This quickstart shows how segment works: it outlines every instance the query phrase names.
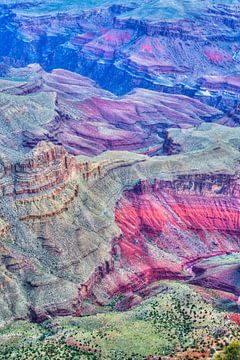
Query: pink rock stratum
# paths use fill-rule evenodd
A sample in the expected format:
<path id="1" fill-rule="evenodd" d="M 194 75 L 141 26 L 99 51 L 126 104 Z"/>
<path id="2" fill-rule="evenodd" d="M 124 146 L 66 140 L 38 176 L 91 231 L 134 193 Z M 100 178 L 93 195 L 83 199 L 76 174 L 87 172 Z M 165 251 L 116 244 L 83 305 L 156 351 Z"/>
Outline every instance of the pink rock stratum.
<path id="1" fill-rule="evenodd" d="M 173 294 L 172 286 L 180 286 L 199 292 L 207 304 L 222 306 L 226 323 L 239 323 L 240 275 L 239 271 L 240 227 L 240 104 L 240 48 L 238 43 L 240 24 L 240 6 L 235 0 L 199 1 L 137 1 L 133 3 L 112 0 L 87 2 L 47 1 L 30 2 L 5 1 L 0 7 L 0 326 L 19 319 L 41 322 L 52 317 L 89 315 L 101 312 L 126 310 L 165 294 Z M 92 348 L 71 337 L 65 343 L 88 353 Z M 191 345 L 178 349 L 182 356 L 187 356 Z M 219 338 L 224 325 L 213 334 L 214 341 Z M 211 358 L 210 349 L 204 356 Z"/>

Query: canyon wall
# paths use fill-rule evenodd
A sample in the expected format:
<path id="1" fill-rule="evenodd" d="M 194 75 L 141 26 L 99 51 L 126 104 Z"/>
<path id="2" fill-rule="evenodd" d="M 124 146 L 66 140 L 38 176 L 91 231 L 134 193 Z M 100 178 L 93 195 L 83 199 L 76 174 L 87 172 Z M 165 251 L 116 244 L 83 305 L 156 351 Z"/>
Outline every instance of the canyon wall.
<path id="1" fill-rule="evenodd" d="M 100 86 L 118 95 L 123 95 L 137 87 L 145 88 L 157 91 L 184 95 L 197 98 L 201 101 L 228 112 L 238 101 L 235 94 L 239 90 L 229 81 L 222 87 L 222 76 L 229 79 L 239 72 L 239 48 L 238 44 L 239 28 L 239 7 L 231 2 L 227 4 L 220 0 L 216 3 L 211 1 L 203 1 L 198 4 L 194 1 L 181 3 L 177 1 L 166 7 L 154 1 L 137 1 L 133 4 L 116 1 L 95 4 L 95 8 L 84 1 L 80 12 L 76 4 L 48 3 L 34 4 L 30 2 L 23 2 L 17 6 L 1 5 L 2 23 L 0 34 L 3 45 L 0 52 L 3 73 L 10 66 L 25 66 L 31 63 L 38 63 L 48 71 L 58 68 L 63 68 L 94 79 Z M 210 77 L 216 73 L 214 84 Z"/>
<path id="2" fill-rule="evenodd" d="M 38 321 L 54 315 L 76 315 L 94 313 L 101 306 L 116 302 L 116 308 L 126 308 L 152 293 L 145 287 L 160 279 L 176 279 L 184 281 L 195 281 L 192 262 L 207 257 L 237 252 L 239 247 L 239 152 L 237 143 L 230 138 L 221 147 L 214 145 L 214 138 L 209 136 L 210 145 L 199 151 L 193 150 L 170 156 L 150 157 L 123 151 L 107 152 L 93 158 L 84 156 L 72 157 L 60 146 L 43 142 L 20 159 L 4 159 L 4 175 L 2 179 L 2 195 L 0 203 L 1 219 L 1 271 L 4 290 L 1 294 L 1 322 L 12 318 L 31 318 Z M 194 136 L 194 131 L 178 129 L 180 142 L 183 131 L 185 138 Z M 210 125 L 218 138 L 221 125 Z M 229 284 L 228 290 L 238 294 L 238 290 Z M 126 297 L 125 303 L 117 300 L 122 295 Z M 235 136 L 238 140 L 238 133 L 235 129 Z"/>
<path id="3" fill-rule="evenodd" d="M 173 127 L 187 128 L 199 125 L 203 122 L 216 122 L 225 117 L 224 113 L 197 100 L 181 95 L 159 93 L 144 89 L 136 89 L 132 93 L 119 97 L 98 87 L 94 82 L 87 78 L 65 70 L 55 70 L 47 74 L 41 67 L 35 64 L 25 68 L 13 69 L 9 72 L 10 78 L 0 80 L 0 102 L 3 122 L 0 140 L 0 145 L 5 153 L 9 147 L 17 152 L 31 149 L 41 141 L 50 141 L 58 145 L 63 145 L 67 151 L 75 155 L 83 154 L 93 156 L 108 150 L 128 150 L 147 154 L 151 156 L 163 153 L 162 147 L 166 134 L 166 129 Z M 18 143 L 14 140 L 18 136 Z"/>

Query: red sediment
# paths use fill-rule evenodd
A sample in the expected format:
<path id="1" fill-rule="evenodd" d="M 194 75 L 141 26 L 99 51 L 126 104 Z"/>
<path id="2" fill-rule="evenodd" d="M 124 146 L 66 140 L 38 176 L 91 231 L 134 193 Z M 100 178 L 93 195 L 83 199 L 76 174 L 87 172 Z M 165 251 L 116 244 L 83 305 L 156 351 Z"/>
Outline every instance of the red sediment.
<path id="1" fill-rule="evenodd" d="M 179 179 L 174 182 L 156 181 L 153 185 L 146 181 L 141 182 L 134 188 L 125 192 L 115 208 L 115 220 L 121 230 L 122 234 L 119 238 L 115 240 L 114 251 L 118 258 L 117 262 L 110 271 L 102 280 L 109 296 L 119 293 L 129 293 L 141 289 L 149 283 L 162 279 L 186 279 L 192 276 L 190 272 L 192 267 L 186 268 L 186 264 L 190 264 L 194 260 L 238 251 L 240 243 L 240 213 L 238 205 L 239 190 L 237 185 L 232 183 L 226 176 L 219 175 L 214 178 L 201 175 Z M 225 290 L 229 288 L 225 286 Z"/>

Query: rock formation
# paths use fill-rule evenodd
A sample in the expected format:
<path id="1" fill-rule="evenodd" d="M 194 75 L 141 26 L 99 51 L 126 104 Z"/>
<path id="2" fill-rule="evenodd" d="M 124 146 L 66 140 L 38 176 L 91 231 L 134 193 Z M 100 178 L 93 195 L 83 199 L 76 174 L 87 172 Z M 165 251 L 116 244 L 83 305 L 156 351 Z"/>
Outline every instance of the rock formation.
<path id="1" fill-rule="evenodd" d="M 96 155 L 106 150 L 133 150 L 152 155 L 161 153 L 165 130 L 170 127 L 189 127 L 198 125 L 206 121 L 215 121 L 225 116 L 222 112 L 187 96 L 166 94 L 144 89 L 136 89 L 132 93 L 119 97 L 97 87 L 95 83 L 87 78 L 65 70 L 55 70 L 51 73 L 46 73 L 38 65 L 32 65 L 22 69 L 12 69 L 8 74 L 12 77 L 7 80 L 0 80 L 0 102 L 4 124 L 1 132 L 0 143 L 5 147 L 11 144 L 11 149 L 24 151 L 35 146 L 41 140 L 50 141 L 64 146 L 66 150 L 74 154 Z M 17 82 L 12 79 L 21 76 L 26 80 Z M 16 135 L 20 139 L 16 145 L 15 141 Z"/>
<path id="2" fill-rule="evenodd" d="M 150 157 L 127 152 L 106 152 L 97 157 L 71 156 L 60 146 L 41 141 L 35 149 L 18 159 L 4 157 L 1 191 L 1 270 L 3 282 L 1 320 L 30 317 L 40 321 L 50 315 L 83 314 L 94 312 L 101 305 L 105 305 L 121 293 L 131 297 L 138 291 L 143 291 L 147 284 L 162 279 L 174 279 L 194 281 L 194 270 L 191 266 L 192 262 L 206 257 L 237 252 L 239 245 L 239 213 L 237 204 L 239 200 L 239 167 L 238 132 L 235 128 L 235 140 L 230 135 L 220 147 L 217 139 L 223 127 L 219 125 L 209 125 L 211 129 L 202 131 L 208 139 L 205 148 L 198 150 L 189 148 L 182 153 L 170 156 Z M 183 132 L 187 144 L 200 130 L 178 130 L 180 147 Z M 227 288 L 237 295 L 239 290 Z M 13 288 L 16 293 L 14 298 L 10 295 Z M 211 131 L 215 133 L 215 140 L 211 135 Z M 221 288 L 213 283 L 212 287 Z"/>
<path id="3" fill-rule="evenodd" d="M 199 2 L 188 0 L 183 3 L 177 0 L 166 6 L 155 1 L 136 1 L 132 3 L 125 1 L 96 1 L 93 6 L 87 2 L 82 2 L 80 11 L 76 1 L 69 4 L 65 1 L 43 1 L 39 4 L 29 1 L 14 6 L 10 3 L 1 5 L 2 23 L 0 38 L 4 44 L 0 51 L 0 60 L 2 64 L 2 73 L 9 66 L 23 66 L 37 62 L 47 70 L 62 68 L 76 72 L 96 80 L 98 84 L 114 93 L 121 95 L 137 87 L 185 95 L 202 99 L 210 105 L 229 110 L 229 95 L 222 89 L 216 98 L 213 92 L 209 95 L 204 86 L 220 82 L 233 78 L 239 71 L 239 47 L 238 42 L 239 30 L 239 7 L 237 2 L 233 0 L 212 2 L 208 0 Z M 235 86 L 230 86 L 225 87 L 235 91 Z"/>
<path id="4" fill-rule="evenodd" d="M 239 276 L 238 255 L 240 243 L 240 191 L 239 168 L 240 159 L 239 98 L 239 8 L 234 0 L 172 1 L 167 7 L 163 2 L 146 0 L 133 2 L 108 0 L 91 2 L 81 1 L 81 11 L 77 1 L 29 1 L 18 2 L 6 1 L 0 8 L 0 274 L 0 325 L 16 318 L 40 321 L 56 315 L 87 315 L 107 309 L 124 310 L 155 294 L 160 280 L 175 280 L 198 286 L 199 292 L 211 287 L 220 297 L 222 302 L 231 300 L 236 308 L 239 295 Z"/>

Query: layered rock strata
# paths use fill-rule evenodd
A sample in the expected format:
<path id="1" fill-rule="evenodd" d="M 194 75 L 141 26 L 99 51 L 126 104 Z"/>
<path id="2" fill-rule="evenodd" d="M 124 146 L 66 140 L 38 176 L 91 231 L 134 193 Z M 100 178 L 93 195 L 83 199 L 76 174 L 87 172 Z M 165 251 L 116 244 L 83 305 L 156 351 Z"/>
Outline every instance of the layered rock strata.
<path id="1" fill-rule="evenodd" d="M 9 146 L 16 151 L 25 151 L 33 147 L 41 140 L 50 141 L 64 146 L 67 151 L 75 155 L 83 154 L 93 156 L 108 150 L 126 150 L 135 151 L 151 155 L 161 154 L 165 130 L 170 127 L 180 127 L 184 128 L 198 125 L 206 121 L 216 121 L 224 116 L 222 112 L 187 96 L 166 94 L 143 89 L 137 89 L 130 94 L 120 97 L 114 95 L 97 87 L 95 83 L 89 79 L 65 70 L 55 70 L 51 73 L 46 73 L 38 65 L 32 65 L 26 68 L 10 70 L 11 80 L 0 80 L 0 106 L 2 104 L 2 130 L 0 127 L 0 144 L 5 152 Z M 18 76 L 24 77 L 25 81 L 12 81 Z M 19 140 L 16 144 L 16 136 Z"/>
<path id="2" fill-rule="evenodd" d="M 3 192 L 0 204 L 2 231 L 0 244 L 2 284 L 1 299 L 1 322 L 14 318 L 30 317 L 38 321 L 54 315 L 87 314 L 96 311 L 100 306 L 116 302 L 116 307 L 125 308 L 148 295 L 151 290 L 144 290 L 147 285 L 160 279 L 174 279 L 194 281 L 192 262 L 203 257 L 237 252 L 239 248 L 239 165 L 238 130 L 235 129 L 235 142 L 230 135 L 220 147 L 209 130 L 209 142 L 204 149 L 189 149 L 176 155 L 151 158 L 127 152 L 107 152 L 95 158 L 81 156 L 73 158 L 61 147 L 48 143 L 40 143 L 37 148 L 19 160 L 10 159 L 7 180 L 10 185 Z M 180 147 L 182 132 L 186 139 L 195 135 L 193 130 L 178 130 Z M 211 126 L 217 140 L 221 125 Z M 121 294 L 127 298 L 123 303 L 116 301 Z M 238 294 L 234 287 L 227 289 Z M 177 133 L 174 140 L 177 144 Z"/>
<path id="3" fill-rule="evenodd" d="M 3 73 L 9 65 L 18 67 L 34 63 L 38 63 L 49 71 L 56 68 L 62 68 L 76 72 L 94 79 L 102 87 L 114 93 L 122 95 L 136 87 L 140 87 L 168 93 L 179 94 L 195 97 L 209 104 L 228 111 L 238 102 L 236 84 L 238 76 L 240 56 L 238 40 L 239 34 L 239 5 L 234 1 L 218 0 L 214 2 L 206 0 L 199 2 L 188 0 L 183 3 L 176 1 L 166 6 L 155 1 L 136 1 L 132 3 L 113 0 L 94 4 L 83 2 L 80 10 L 77 3 L 42 1 L 40 3 L 24 2 L 15 6 L 9 3 L 1 6 L 2 24 L 0 31 L 0 39 L 3 45 L 0 52 L 1 72 Z M 217 95 L 214 91 L 216 83 L 220 84 Z"/>

